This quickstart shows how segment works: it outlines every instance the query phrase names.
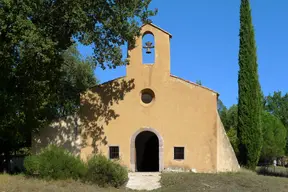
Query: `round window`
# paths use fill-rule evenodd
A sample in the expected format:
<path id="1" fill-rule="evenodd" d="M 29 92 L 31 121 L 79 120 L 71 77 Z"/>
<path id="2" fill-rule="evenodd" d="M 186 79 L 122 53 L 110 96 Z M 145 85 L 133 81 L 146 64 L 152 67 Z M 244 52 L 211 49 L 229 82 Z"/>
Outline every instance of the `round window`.
<path id="1" fill-rule="evenodd" d="M 142 89 L 141 96 L 141 101 L 146 104 L 148 104 L 152 102 L 155 96 L 154 92 L 150 89 L 144 89 L 143 91 Z"/>

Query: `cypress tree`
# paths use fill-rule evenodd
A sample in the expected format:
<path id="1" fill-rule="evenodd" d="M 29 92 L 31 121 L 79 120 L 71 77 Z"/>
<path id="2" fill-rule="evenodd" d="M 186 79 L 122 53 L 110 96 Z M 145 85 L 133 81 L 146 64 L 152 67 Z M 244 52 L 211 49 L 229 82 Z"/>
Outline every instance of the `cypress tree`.
<path id="1" fill-rule="evenodd" d="M 262 146 L 261 115 L 262 106 L 261 101 L 261 89 L 260 84 L 258 78 L 258 68 L 256 50 L 256 44 L 254 36 L 254 30 L 252 20 L 250 4 L 249 0 L 241 0 L 240 15 L 240 35 L 239 63 L 238 84 L 238 121 L 237 130 L 239 138 L 239 150 L 240 154 L 239 159 L 239 163 L 249 169 L 254 170 L 259 160 L 260 155 Z"/>

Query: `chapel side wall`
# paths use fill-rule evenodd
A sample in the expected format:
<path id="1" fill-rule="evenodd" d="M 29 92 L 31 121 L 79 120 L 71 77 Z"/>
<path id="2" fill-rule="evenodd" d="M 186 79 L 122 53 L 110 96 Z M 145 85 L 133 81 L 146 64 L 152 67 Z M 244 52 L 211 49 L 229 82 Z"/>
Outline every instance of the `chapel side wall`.
<path id="1" fill-rule="evenodd" d="M 240 167 L 236 156 L 232 146 L 227 135 L 223 125 L 221 121 L 220 117 L 217 111 L 216 110 L 217 116 L 217 131 L 218 137 L 217 148 L 217 172 L 232 172 L 239 171 Z"/>
<path id="2" fill-rule="evenodd" d="M 69 116 L 54 121 L 48 126 L 41 129 L 40 130 L 38 134 L 34 134 L 32 137 L 32 153 L 35 154 L 39 153 L 44 148 L 52 144 L 63 148 L 75 155 L 79 155 L 80 153 L 81 145 L 81 141 L 80 137 L 78 133 L 80 122 L 78 117 L 76 116 Z"/>

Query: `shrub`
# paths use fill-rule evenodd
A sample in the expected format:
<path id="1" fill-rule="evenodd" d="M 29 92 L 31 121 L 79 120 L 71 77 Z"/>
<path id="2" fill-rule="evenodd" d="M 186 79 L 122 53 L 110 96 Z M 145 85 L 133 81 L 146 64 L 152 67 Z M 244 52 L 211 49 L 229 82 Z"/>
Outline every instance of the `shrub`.
<path id="1" fill-rule="evenodd" d="M 119 187 L 125 184 L 128 180 L 128 172 L 126 168 L 120 165 L 117 161 L 113 161 L 106 158 L 105 156 L 101 155 L 96 155 L 94 156 L 88 160 L 88 168 L 85 180 L 103 187 L 108 186 Z"/>
<path id="2" fill-rule="evenodd" d="M 42 150 L 38 155 L 29 156 L 25 158 L 24 163 L 25 170 L 26 175 L 33 176 L 45 179 L 73 179 L 75 180 L 79 179 L 85 182 L 89 182 L 103 187 L 110 186 L 115 187 L 119 187 L 125 184 L 128 180 L 128 170 L 124 167 L 120 165 L 117 161 L 113 161 L 108 159 L 102 155 L 96 155 L 88 160 L 86 165 L 80 158 L 75 156 L 64 149 L 58 147 L 53 145 L 51 145 Z"/>
<path id="3" fill-rule="evenodd" d="M 32 176 L 39 174 L 40 164 L 39 157 L 35 155 L 31 155 L 33 156 L 29 156 L 24 159 L 24 163 L 25 171 L 27 175 Z"/>
<path id="4" fill-rule="evenodd" d="M 272 168 L 266 167 L 262 166 L 264 167 L 261 167 L 261 168 L 257 170 L 257 172 L 259 175 L 272 176 L 280 177 L 284 177 L 288 178 L 288 170 L 285 171 L 281 170 L 276 170 L 276 168 L 270 167 Z"/>
<path id="5" fill-rule="evenodd" d="M 30 175 L 35 176 L 35 174 L 41 178 L 48 179 L 70 179 L 70 178 L 75 180 L 83 178 L 85 176 L 87 169 L 85 165 L 80 158 L 75 156 L 64 149 L 51 145 L 42 150 L 41 153 L 35 156 L 30 156 L 25 159 L 24 165 L 26 170 L 26 174 Z"/>

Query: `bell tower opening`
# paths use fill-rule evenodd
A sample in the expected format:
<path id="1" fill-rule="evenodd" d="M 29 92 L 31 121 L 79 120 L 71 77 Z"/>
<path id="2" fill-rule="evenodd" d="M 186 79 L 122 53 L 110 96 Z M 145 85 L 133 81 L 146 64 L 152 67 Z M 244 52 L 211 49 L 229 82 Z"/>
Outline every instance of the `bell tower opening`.
<path id="1" fill-rule="evenodd" d="M 151 78 L 162 76 L 170 76 L 170 39 L 172 38 L 171 34 L 170 34 L 162 29 L 151 23 L 142 26 L 140 31 L 141 35 L 136 38 L 135 47 L 131 47 L 128 51 L 129 63 L 126 67 L 126 72 L 127 76 L 136 77 L 143 76 L 149 77 L 151 82 Z"/>
<path id="2" fill-rule="evenodd" d="M 155 42 L 153 33 L 149 32 L 145 32 L 142 38 L 142 64 L 154 64 L 155 62 Z"/>

